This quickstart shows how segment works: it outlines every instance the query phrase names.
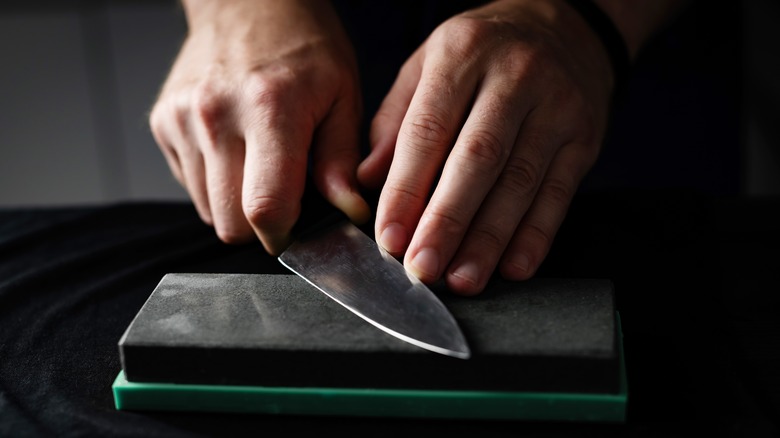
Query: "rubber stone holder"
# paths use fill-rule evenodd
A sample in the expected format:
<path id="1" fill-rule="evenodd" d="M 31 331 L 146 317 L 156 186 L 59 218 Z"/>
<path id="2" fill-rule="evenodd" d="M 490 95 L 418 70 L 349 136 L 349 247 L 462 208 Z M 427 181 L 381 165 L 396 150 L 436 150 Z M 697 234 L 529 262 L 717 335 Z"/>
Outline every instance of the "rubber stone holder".
<path id="1" fill-rule="evenodd" d="M 494 280 L 480 297 L 458 297 L 446 292 L 438 294 L 458 321 L 472 349 L 472 359 L 464 360 L 433 353 L 402 341 L 365 322 L 296 275 L 173 273 L 164 276 L 118 342 L 122 365 L 128 381 L 297 387 L 442 389 L 616 393 L 619 388 L 619 358 L 616 342 L 616 324 L 612 282 L 601 279 L 536 279 L 517 283 Z"/>

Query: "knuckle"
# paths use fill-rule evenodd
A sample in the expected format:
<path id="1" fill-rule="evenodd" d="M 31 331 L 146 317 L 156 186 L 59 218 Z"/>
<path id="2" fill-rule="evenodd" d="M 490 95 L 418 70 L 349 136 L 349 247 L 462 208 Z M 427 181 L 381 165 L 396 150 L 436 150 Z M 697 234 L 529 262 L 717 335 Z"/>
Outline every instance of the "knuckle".
<path id="1" fill-rule="evenodd" d="M 529 247 L 536 248 L 548 248 L 552 243 L 554 237 L 553 232 L 547 230 L 543 227 L 534 223 L 530 222 L 524 224 L 522 232 L 525 234 L 525 238 L 530 243 Z"/>
<path id="2" fill-rule="evenodd" d="M 158 143 L 161 143 L 171 135 L 176 136 L 176 133 L 185 133 L 189 126 L 189 109 L 185 106 L 176 104 L 169 100 L 157 102 L 152 109 L 149 116 L 149 124 L 152 134 Z"/>
<path id="3" fill-rule="evenodd" d="M 464 158 L 476 164 L 480 171 L 499 168 L 498 164 L 505 162 L 509 155 L 509 148 L 505 146 L 499 137 L 491 129 L 479 129 L 469 135 L 467 139 L 462 146 L 462 152 Z"/>
<path id="4" fill-rule="evenodd" d="M 449 20 L 443 25 L 438 28 L 438 36 L 443 43 L 447 53 L 467 57 L 474 53 L 479 53 L 474 50 L 484 46 L 489 39 L 491 32 L 491 23 L 471 17 L 465 16 L 456 16 Z"/>
<path id="5" fill-rule="evenodd" d="M 515 58 L 515 62 L 519 61 L 523 62 L 526 66 L 540 72 L 549 71 L 551 66 L 556 63 L 556 59 L 553 54 L 555 51 L 548 46 L 539 41 L 528 40 L 514 49 L 511 57 Z"/>
<path id="6" fill-rule="evenodd" d="M 208 83 L 202 83 L 193 90 L 192 99 L 192 107 L 195 114 L 199 120 L 203 123 L 210 135 L 217 131 L 229 114 L 230 110 L 230 105 L 224 92 L 216 90 L 213 86 Z"/>
<path id="7" fill-rule="evenodd" d="M 161 143 L 164 136 L 164 129 L 165 121 L 164 110 L 162 109 L 162 105 L 159 103 L 155 104 L 149 114 L 149 118 L 148 123 L 153 136 L 158 143 Z"/>
<path id="8" fill-rule="evenodd" d="M 288 202 L 280 197 L 270 196 L 256 196 L 243 203 L 243 212 L 249 223 L 260 229 L 278 229 L 290 216 L 290 207 Z"/>
<path id="9" fill-rule="evenodd" d="M 503 69 L 512 77 L 518 78 L 523 77 L 526 72 L 533 64 L 534 56 L 534 51 L 528 49 L 526 45 L 522 44 L 518 44 L 507 50 L 507 52 L 501 61 Z"/>
<path id="10" fill-rule="evenodd" d="M 540 188 L 540 195 L 544 199 L 557 205 L 568 205 L 574 195 L 574 187 L 573 185 L 558 178 L 547 178 Z"/>
<path id="11" fill-rule="evenodd" d="M 223 242 L 229 244 L 236 244 L 246 242 L 251 235 L 234 228 L 232 227 L 222 226 L 216 228 L 216 232 L 219 239 Z"/>
<path id="12" fill-rule="evenodd" d="M 488 251 L 502 251 L 508 240 L 506 236 L 501 231 L 499 228 L 493 225 L 483 223 L 473 228 L 471 232 L 474 238 L 479 242 L 480 248 L 483 248 Z"/>
<path id="13" fill-rule="evenodd" d="M 294 83 L 291 72 L 284 71 L 273 74 L 255 73 L 248 77 L 246 86 L 247 94 L 250 104 L 256 107 L 267 109 L 272 111 L 280 108 L 289 94 Z"/>
<path id="14" fill-rule="evenodd" d="M 190 125 L 190 109 L 185 105 L 174 105 L 172 112 L 172 119 L 176 130 L 181 133 L 187 133 L 189 129 Z"/>
<path id="15" fill-rule="evenodd" d="M 535 84 L 557 84 L 561 81 L 556 72 L 560 70 L 555 67 L 556 60 L 553 56 L 551 50 L 547 50 L 543 45 L 532 39 L 527 39 L 518 43 L 507 49 L 504 55 L 501 59 L 501 67 L 509 76 L 514 78 L 519 81 L 525 81 Z"/>
<path id="16" fill-rule="evenodd" d="M 438 207 L 426 213 L 425 221 L 426 225 L 437 232 L 447 236 L 456 236 L 462 234 L 467 225 L 462 213 L 458 209 L 444 206 L 436 206 Z"/>
<path id="17" fill-rule="evenodd" d="M 534 190 L 539 182 L 540 172 L 538 165 L 526 158 L 522 157 L 513 159 L 509 160 L 505 166 L 502 181 L 503 185 L 512 193 L 518 196 L 523 196 Z"/>
<path id="18" fill-rule="evenodd" d="M 422 152 L 438 150 L 450 140 L 450 136 L 449 131 L 446 126 L 444 118 L 438 114 L 438 112 L 429 110 L 420 113 L 414 116 L 408 125 L 408 129 L 406 133 L 413 145 L 423 148 Z"/>
<path id="19" fill-rule="evenodd" d="M 394 181 L 388 183 L 382 191 L 387 193 L 388 199 L 392 199 L 397 204 L 401 204 L 401 210 L 405 210 L 406 206 L 419 204 L 425 201 L 425 197 L 421 195 L 421 191 L 410 181 Z"/>

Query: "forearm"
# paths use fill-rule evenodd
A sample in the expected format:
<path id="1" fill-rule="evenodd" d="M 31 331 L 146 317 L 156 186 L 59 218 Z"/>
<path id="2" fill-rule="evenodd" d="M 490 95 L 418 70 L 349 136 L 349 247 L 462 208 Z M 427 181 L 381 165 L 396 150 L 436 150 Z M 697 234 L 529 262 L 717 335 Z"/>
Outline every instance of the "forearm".
<path id="1" fill-rule="evenodd" d="M 188 26 L 191 31 L 204 25 L 209 26 L 214 24 L 220 18 L 225 18 L 224 22 L 233 23 L 240 21 L 267 22 L 277 28 L 285 28 L 291 33 L 302 33 L 314 27 L 312 17 L 316 17 L 318 21 L 326 21 L 333 22 L 337 20 L 330 1 L 316 0 L 180 0 Z"/>
<path id="2" fill-rule="evenodd" d="M 597 5 L 611 18 L 618 30 L 622 35 L 626 43 L 630 58 L 633 60 L 649 39 L 670 22 L 694 0 L 593 0 Z"/>

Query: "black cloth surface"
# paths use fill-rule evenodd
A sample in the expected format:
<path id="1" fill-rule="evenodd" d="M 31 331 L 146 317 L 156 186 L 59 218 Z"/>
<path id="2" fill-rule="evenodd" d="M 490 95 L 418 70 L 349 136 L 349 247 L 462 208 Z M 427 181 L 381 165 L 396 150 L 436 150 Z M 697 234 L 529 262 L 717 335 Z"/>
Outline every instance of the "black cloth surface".
<path id="1" fill-rule="evenodd" d="M 588 194 L 577 197 L 539 276 L 608 278 L 614 281 L 624 332 L 629 385 L 628 421 L 625 425 L 557 424 L 518 422 L 292 417 L 261 415 L 122 412 L 114 409 L 111 384 L 120 368 L 117 341 L 163 275 L 168 272 L 289 273 L 276 259 L 265 254 L 259 244 L 231 246 L 221 243 L 187 203 L 130 203 L 107 206 L 0 210 L 0 436 L 99 436 L 103 437 L 146 436 L 185 437 L 323 433 L 395 436 L 400 433 L 425 435 L 536 436 L 690 436 L 701 431 L 717 436 L 776 436 L 778 424 L 771 422 L 780 410 L 780 363 L 776 356 L 780 338 L 777 289 L 780 261 L 780 200 L 749 200 L 666 190 Z"/>

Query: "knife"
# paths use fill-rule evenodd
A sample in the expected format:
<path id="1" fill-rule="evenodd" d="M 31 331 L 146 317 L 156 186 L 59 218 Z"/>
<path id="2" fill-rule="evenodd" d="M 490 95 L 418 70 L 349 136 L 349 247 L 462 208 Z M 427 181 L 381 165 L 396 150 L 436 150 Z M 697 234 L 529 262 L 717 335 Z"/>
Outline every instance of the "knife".
<path id="1" fill-rule="evenodd" d="M 348 219 L 346 215 L 326 201 L 313 186 L 308 185 L 302 203 L 302 210 L 293 232 L 296 240 L 277 258 L 283 265 L 344 307 L 378 328 L 402 340 L 430 351 L 462 359 L 470 358 L 470 349 L 454 317 L 434 293 L 421 281 L 406 271 L 403 265 Z"/>

